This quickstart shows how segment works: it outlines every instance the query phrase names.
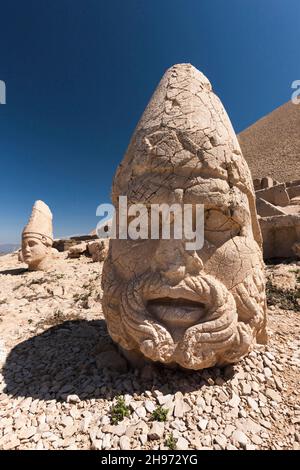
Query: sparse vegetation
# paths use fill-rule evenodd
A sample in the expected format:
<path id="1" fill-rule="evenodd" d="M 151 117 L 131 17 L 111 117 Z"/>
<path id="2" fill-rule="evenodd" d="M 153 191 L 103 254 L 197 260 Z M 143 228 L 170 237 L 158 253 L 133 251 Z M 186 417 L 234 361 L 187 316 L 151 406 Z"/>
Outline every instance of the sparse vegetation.
<path id="1" fill-rule="evenodd" d="M 45 329 L 59 325 L 65 322 L 82 320 L 82 318 L 78 312 L 70 313 L 66 314 L 61 310 L 58 308 L 54 311 L 53 315 L 47 318 L 43 319 L 36 324 L 36 329 Z"/>
<path id="2" fill-rule="evenodd" d="M 46 283 L 49 282 L 49 279 L 44 277 L 42 277 L 37 279 L 33 279 L 25 286 L 27 287 L 31 287 L 33 285 L 41 285 Z"/>
<path id="3" fill-rule="evenodd" d="M 292 310 L 296 311 L 300 311 L 300 287 L 293 290 L 285 290 L 277 287 L 273 285 L 271 281 L 268 281 L 266 285 L 267 301 L 269 306 L 272 305 L 277 306 L 282 309 Z"/>
<path id="4" fill-rule="evenodd" d="M 300 269 L 292 269 L 290 270 L 289 271 L 289 272 L 297 274 L 296 275 L 296 282 L 299 283 L 300 283 Z"/>
<path id="5" fill-rule="evenodd" d="M 130 411 L 128 407 L 125 403 L 125 401 L 124 397 L 120 396 L 118 396 L 116 400 L 116 404 L 114 404 L 111 408 L 110 413 L 111 419 L 111 423 L 115 425 L 116 424 L 121 421 L 126 417 L 130 416 Z"/>
<path id="6" fill-rule="evenodd" d="M 151 419 L 154 421 L 165 422 L 167 419 L 168 409 L 161 407 L 163 406 L 158 406 L 152 413 Z"/>
<path id="7" fill-rule="evenodd" d="M 58 280 L 64 278 L 64 274 L 62 273 L 56 273 L 52 276 Z"/>
<path id="8" fill-rule="evenodd" d="M 84 293 L 80 293 L 82 294 L 76 293 L 74 294 L 73 298 L 75 302 L 75 303 L 79 303 L 82 308 L 87 309 L 89 308 L 88 301 L 89 298 L 91 294 L 90 292 L 86 292 Z"/>
<path id="9" fill-rule="evenodd" d="M 171 450 L 176 450 L 176 447 L 177 439 L 175 439 L 173 433 L 170 433 L 168 437 L 165 442 L 165 445 Z"/>

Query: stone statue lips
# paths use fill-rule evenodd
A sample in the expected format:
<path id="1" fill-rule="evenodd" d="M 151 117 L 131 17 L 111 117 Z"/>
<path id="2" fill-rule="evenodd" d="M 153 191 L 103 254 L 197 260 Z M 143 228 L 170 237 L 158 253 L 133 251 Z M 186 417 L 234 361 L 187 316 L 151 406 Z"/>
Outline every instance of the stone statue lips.
<path id="1" fill-rule="evenodd" d="M 194 292 L 186 289 L 185 287 L 178 286 L 176 287 L 163 287 L 159 293 L 150 295 L 146 303 L 147 309 L 155 319 L 164 324 L 170 328 L 178 327 L 179 328 L 188 328 L 204 321 L 208 310 L 206 299 L 200 299 L 198 295 Z"/>

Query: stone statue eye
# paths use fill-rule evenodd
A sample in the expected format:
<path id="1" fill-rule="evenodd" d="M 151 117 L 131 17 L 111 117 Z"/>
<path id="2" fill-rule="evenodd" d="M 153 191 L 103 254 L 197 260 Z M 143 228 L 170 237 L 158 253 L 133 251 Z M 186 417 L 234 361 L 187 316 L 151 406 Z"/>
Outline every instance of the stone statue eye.
<path id="1" fill-rule="evenodd" d="M 211 209 L 206 211 L 205 212 L 205 219 L 204 224 L 205 238 L 208 242 L 217 247 L 225 243 L 229 240 L 241 234 L 242 225 L 237 222 L 233 219 L 231 214 L 229 210 L 224 212 L 220 209 Z"/>
<path id="2" fill-rule="evenodd" d="M 221 231 L 223 232 L 228 230 L 232 230 L 233 226 L 237 225 L 231 218 L 229 214 L 228 215 L 221 211 L 219 210 L 211 209 L 205 212 L 205 217 L 204 226 L 205 230 L 216 231 Z"/>

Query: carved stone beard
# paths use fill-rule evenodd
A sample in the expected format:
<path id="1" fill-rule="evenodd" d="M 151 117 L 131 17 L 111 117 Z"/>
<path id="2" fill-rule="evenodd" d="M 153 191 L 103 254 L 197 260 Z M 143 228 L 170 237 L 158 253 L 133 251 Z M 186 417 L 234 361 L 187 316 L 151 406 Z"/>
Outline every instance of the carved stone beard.
<path id="1" fill-rule="evenodd" d="M 197 276 L 186 276 L 177 286 L 168 286 L 159 273 L 147 272 L 132 280 L 124 286 L 116 276 L 112 282 L 108 281 L 103 299 L 104 306 L 109 332 L 113 339 L 125 349 L 139 351 L 148 359 L 168 364 L 175 363 L 184 368 L 199 369 L 236 362 L 248 353 L 258 330 L 264 327 L 264 277 L 262 272 L 258 267 L 241 283 L 234 287 L 231 292 L 216 278 L 202 273 Z M 183 291 L 190 300 L 199 301 L 204 307 L 200 320 L 193 325 L 188 327 L 181 326 L 170 328 L 153 316 L 150 305 L 155 299 L 163 297 L 181 298 Z M 107 259 L 108 264 L 112 263 Z"/>

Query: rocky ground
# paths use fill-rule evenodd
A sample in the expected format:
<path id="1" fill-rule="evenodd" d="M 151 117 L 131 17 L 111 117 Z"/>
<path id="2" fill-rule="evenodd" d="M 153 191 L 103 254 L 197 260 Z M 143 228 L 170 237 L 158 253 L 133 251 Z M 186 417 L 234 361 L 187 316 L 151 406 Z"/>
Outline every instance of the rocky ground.
<path id="1" fill-rule="evenodd" d="M 118 353 L 108 335 L 101 311 L 101 294 L 100 287 L 101 265 L 86 258 L 67 260 L 62 254 L 59 268 L 49 273 L 28 273 L 14 254 L 0 257 L 0 361 L 2 368 L 0 379 L 0 449 L 267 449 L 300 449 L 299 354 L 300 326 L 300 263 L 294 262 L 267 267 L 269 311 L 269 345 L 257 347 L 239 365 L 210 369 L 200 372 L 185 372 L 147 366 L 141 371 L 127 369 L 127 364 Z"/>

